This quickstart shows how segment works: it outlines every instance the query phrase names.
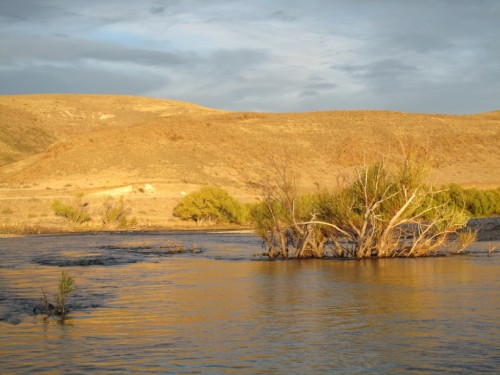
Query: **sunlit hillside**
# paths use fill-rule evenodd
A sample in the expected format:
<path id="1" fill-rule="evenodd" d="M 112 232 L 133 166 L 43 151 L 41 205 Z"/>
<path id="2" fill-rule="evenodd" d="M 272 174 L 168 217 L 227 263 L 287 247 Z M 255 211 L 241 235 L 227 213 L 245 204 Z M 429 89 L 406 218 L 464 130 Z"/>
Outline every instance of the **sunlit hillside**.
<path id="1" fill-rule="evenodd" d="M 440 184 L 454 182 L 469 187 L 494 187 L 500 184 L 500 112 L 461 116 L 374 111 L 332 111 L 305 113 L 239 113 L 216 110 L 176 101 L 122 96 L 88 95 L 28 95 L 24 96 L 0 96 L 0 198 L 0 205 L 36 218 L 50 217 L 50 210 L 33 209 L 55 196 L 71 196 L 79 192 L 87 194 L 105 194 L 113 189 L 126 189 L 129 199 L 140 199 L 147 206 L 152 199 L 166 200 L 162 205 L 152 204 L 154 212 L 137 208 L 144 216 L 160 218 L 169 216 L 172 204 L 185 192 L 207 184 L 217 185 L 246 200 L 259 194 L 259 186 L 265 176 L 271 172 L 271 159 L 289 158 L 291 167 L 300 172 L 299 185 L 306 190 L 334 186 L 339 175 L 350 172 L 355 165 L 400 155 L 402 149 L 432 160 L 431 180 Z M 150 198 L 137 192 L 146 184 L 152 187 Z M 39 200 L 29 206 L 28 199 Z"/>

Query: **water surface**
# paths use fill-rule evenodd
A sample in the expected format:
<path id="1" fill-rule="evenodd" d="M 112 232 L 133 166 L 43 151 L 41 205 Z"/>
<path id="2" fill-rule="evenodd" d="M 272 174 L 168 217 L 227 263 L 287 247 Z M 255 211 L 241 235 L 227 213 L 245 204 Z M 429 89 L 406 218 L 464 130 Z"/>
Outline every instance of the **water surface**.
<path id="1" fill-rule="evenodd" d="M 195 373 L 364 374 L 475 374 L 496 373 L 500 367 L 500 298 L 500 255 L 486 256 L 487 242 L 474 244 L 474 255 L 443 258 L 367 260 L 361 261 L 330 260 L 275 261 L 257 260 L 251 256 L 261 250 L 258 239 L 250 234 L 190 233 L 138 233 L 93 235 L 39 236 L 0 239 L 0 373 Z M 51 296 L 56 290 L 61 270 L 67 270 L 76 280 L 78 289 L 70 299 L 71 313 L 64 323 L 31 314 L 43 289 Z M 202 253 L 166 254 L 157 249 L 166 244 L 182 244 L 185 249 L 201 249 Z"/>

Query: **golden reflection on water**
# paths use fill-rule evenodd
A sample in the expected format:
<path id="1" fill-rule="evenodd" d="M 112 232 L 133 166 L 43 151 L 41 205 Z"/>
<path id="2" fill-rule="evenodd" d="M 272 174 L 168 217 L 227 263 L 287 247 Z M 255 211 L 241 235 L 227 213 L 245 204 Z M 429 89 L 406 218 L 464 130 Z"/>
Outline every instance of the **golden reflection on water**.
<path id="1" fill-rule="evenodd" d="M 0 314 L 6 321 L 0 323 L 0 363 L 6 372 L 98 372 L 228 373 L 329 373 L 419 373 L 431 371 L 486 373 L 499 365 L 498 350 L 500 303 L 498 298 L 499 276 L 499 258 L 471 257 L 345 261 L 320 260 L 282 261 L 220 260 L 204 256 L 145 258 L 135 263 L 112 266 L 63 267 L 75 277 L 79 288 L 72 298 L 73 311 L 63 325 L 30 315 L 30 303 L 35 303 L 41 289 L 54 292 L 62 267 L 35 265 L 28 258 L 14 267 L 0 267 L 0 281 L 11 302 L 0 304 Z M 62 252 L 61 256 L 74 259 L 91 253 L 83 250 Z M 21 318 L 9 322 L 13 309 Z"/>

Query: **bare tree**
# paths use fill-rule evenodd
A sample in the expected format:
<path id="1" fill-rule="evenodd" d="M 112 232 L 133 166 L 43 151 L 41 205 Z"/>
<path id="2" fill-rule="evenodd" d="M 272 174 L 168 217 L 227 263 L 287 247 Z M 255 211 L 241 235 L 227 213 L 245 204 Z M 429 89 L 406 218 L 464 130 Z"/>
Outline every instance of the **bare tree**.
<path id="1" fill-rule="evenodd" d="M 338 238 L 334 241 L 337 253 L 358 258 L 372 257 L 423 256 L 432 254 L 445 244 L 451 235 L 466 224 L 467 219 L 463 213 L 453 210 L 445 203 L 439 203 L 433 198 L 437 192 L 433 186 L 423 183 L 426 166 L 417 163 L 408 157 L 398 167 L 391 169 L 383 162 L 357 169 L 355 178 L 352 184 L 339 193 L 330 195 L 331 205 L 321 205 L 325 208 L 324 220 L 335 225 L 342 230 L 334 230 L 331 237 L 343 237 L 343 246 Z"/>
<path id="2" fill-rule="evenodd" d="M 284 158 L 276 162 L 274 158 L 271 162 L 273 174 L 264 184 L 263 195 L 261 203 L 254 207 L 251 214 L 254 220 L 256 230 L 263 240 L 268 250 L 267 255 L 271 258 L 281 257 L 288 258 L 323 257 L 325 253 L 325 247 L 328 237 L 322 227 L 315 222 L 316 215 L 314 211 L 316 208 L 313 201 L 317 198 L 311 195 L 299 195 L 297 188 L 297 179 L 288 159 Z"/>
<path id="3" fill-rule="evenodd" d="M 375 257 L 413 257 L 431 255 L 444 245 L 455 232 L 466 224 L 467 219 L 463 213 L 450 208 L 448 204 L 439 202 L 434 198 L 438 191 L 431 185 L 425 184 L 424 179 L 427 168 L 425 164 L 416 162 L 410 155 L 405 155 L 404 160 L 396 165 L 391 167 L 384 161 L 356 169 L 353 181 L 335 192 L 325 192 L 311 196 L 298 196 L 295 179 L 286 164 L 280 165 L 274 164 L 276 179 L 266 185 L 266 191 L 260 207 L 261 219 L 257 230 L 269 248 L 269 257 L 323 257 L 329 249 L 333 256 L 358 258 Z M 255 221 L 259 222 L 258 215 L 254 216 Z"/>

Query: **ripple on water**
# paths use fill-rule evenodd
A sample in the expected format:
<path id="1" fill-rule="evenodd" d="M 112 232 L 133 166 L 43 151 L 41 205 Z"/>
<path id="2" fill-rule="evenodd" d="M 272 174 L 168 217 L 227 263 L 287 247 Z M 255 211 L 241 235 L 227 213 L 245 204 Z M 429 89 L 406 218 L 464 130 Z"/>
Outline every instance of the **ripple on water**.
<path id="1" fill-rule="evenodd" d="M 349 374 L 493 373 L 499 368 L 498 349 L 500 302 L 498 298 L 500 255 L 418 259 L 392 259 L 357 262 L 311 260 L 282 262 L 253 261 L 252 255 L 260 249 L 258 239 L 247 235 L 195 234 L 117 235 L 46 237 L 40 236 L 6 240 L 0 244 L 0 360 L 3 373 L 53 372 L 62 373 L 330 373 Z M 50 297 L 56 289 L 61 270 L 64 266 L 75 278 L 78 288 L 70 298 L 70 315 L 64 325 L 51 321 L 45 324 L 40 316 L 33 317 L 32 310 L 43 287 Z M 159 254 L 155 249 L 167 241 L 182 242 L 188 248 L 193 244 L 201 244 L 204 254 Z"/>

